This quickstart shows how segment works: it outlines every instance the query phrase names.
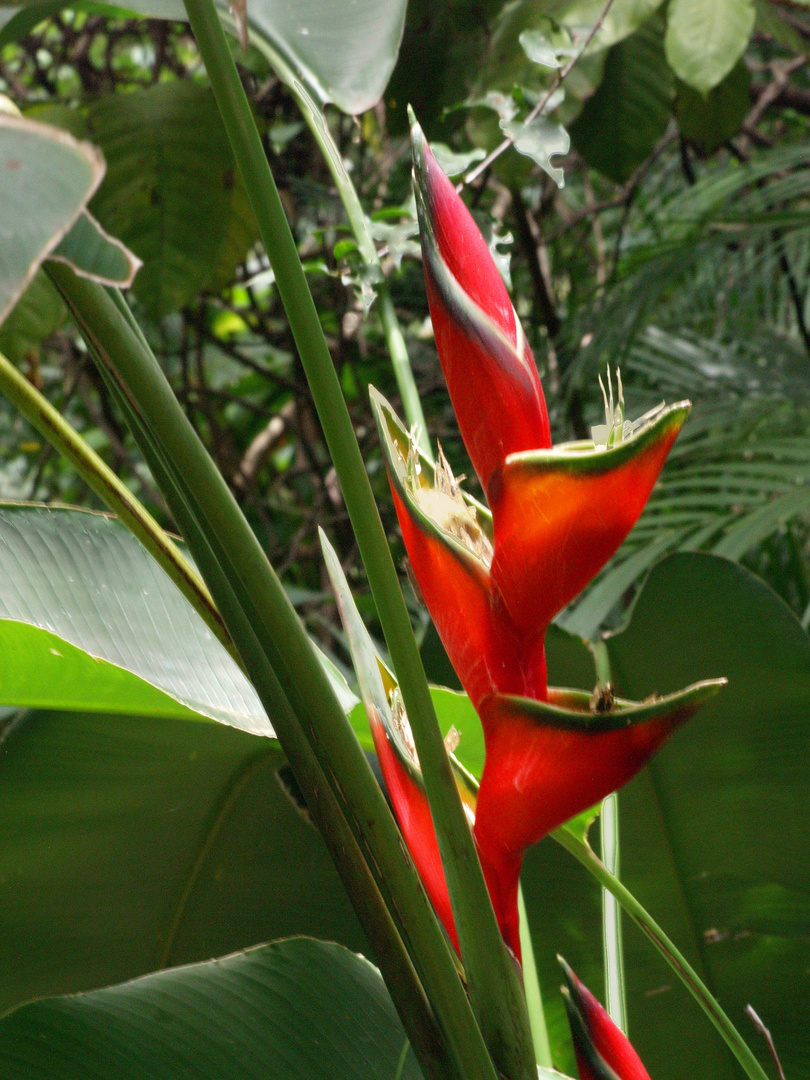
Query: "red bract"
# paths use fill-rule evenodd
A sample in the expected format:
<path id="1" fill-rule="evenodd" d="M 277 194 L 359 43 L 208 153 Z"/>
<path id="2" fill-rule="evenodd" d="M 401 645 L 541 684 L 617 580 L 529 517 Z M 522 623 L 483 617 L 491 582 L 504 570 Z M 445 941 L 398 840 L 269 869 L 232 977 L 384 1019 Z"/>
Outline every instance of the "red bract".
<path id="1" fill-rule="evenodd" d="M 417 767 L 390 724 L 385 725 L 379 713 L 370 713 L 370 722 L 375 748 L 397 821 L 432 905 L 458 953 L 459 944 L 436 836 L 428 801 Z"/>
<path id="2" fill-rule="evenodd" d="M 649 1075 L 626 1036 L 614 1023 L 607 1012 L 595 997 L 576 976 L 563 959 L 558 957 L 563 969 L 567 985 L 563 990 L 577 1061 L 580 1080 L 650 1080 Z"/>

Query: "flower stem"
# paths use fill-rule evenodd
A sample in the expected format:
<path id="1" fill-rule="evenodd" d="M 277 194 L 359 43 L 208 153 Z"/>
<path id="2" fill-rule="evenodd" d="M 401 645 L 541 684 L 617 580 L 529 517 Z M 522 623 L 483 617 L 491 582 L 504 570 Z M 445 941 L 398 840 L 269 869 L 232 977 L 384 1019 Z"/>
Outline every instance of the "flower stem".
<path id="1" fill-rule="evenodd" d="M 621 922 L 621 908 L 612 892 L 603 887 L 602 894 L 603 928 L 603 944 L 607 1010 L 613 1021 L 623 1032 L 627 1033 L 627 1016 L 625 996 L 624 963 Z M 601 848 L 604 862 L 609 872 L 618 879 L 619 873 L 619 825 L 618 794 L 614 792 L 603 800 L 600 818 Z"/>
<path id="2" fill-rule="evenodd" d="M 651 942 L 703 1009 L 735 1056 L 749 1080 L 768 1080 L 767 1075 L 742 1037 L 702 980 L 660 927 L 632 894 L 607 868 L 588 845 L 563 826 L 553 832 L 554 838 L 587 868 L 595 878 L 615 896 L 630 918 Z"/>
<path id="3" fill-rule="evenodd" d="M 289 226 L 241 83 L 212 0 L 185 0 L 187 13 L 259 225 L 259 232 L 274 270 L 277 283 L 335 467 L 412 726 L 451 897 L 473 1009 L 495 1064 L 513 1080 L 528 1080 L 536 1073 L 524 996 L 517 972 L 501 938 L 474 844 L 453 778 L 409 617 L 357 441 Z"/>
<path id="4" fill-rule="evenodd" d="M 534 954 L 530 927 L 522 887 L 518 887 L 519 928 L 523 966 L 523 978 L 536 1061 L 539 1066 L 551 1068 L 553 1064 L 541 992 Z"/>
<path id="5" fill-rule="evenodd" d="M 606 1000 L 607 1010 L 614 1024 L 627 1034 L 627 1016 L 624 971 L 624 957 L 621 922 L 621 908 L 613 894 L 606 888 L 602 889 L 603 941 Z M 620 848 L 618 794 L 614 792 L 603 800 L 599 821 L 602 858 L 607 869 L 615 878 L 619 878 Z M 600 684 L 606 686 L 613 682 L 609 655 L 604 639 L 592 646 L 597 677 Z"/>

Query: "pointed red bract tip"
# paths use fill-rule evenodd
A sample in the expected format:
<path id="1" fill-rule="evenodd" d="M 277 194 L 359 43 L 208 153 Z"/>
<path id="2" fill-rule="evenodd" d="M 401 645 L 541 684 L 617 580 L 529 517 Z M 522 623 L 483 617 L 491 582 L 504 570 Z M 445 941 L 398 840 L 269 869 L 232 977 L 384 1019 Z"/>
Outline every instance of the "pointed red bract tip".
<path id="1" fill-rule="evenodd" d="M 564 970 L 569 993 L 566 1003 L 580 1078 L 580 1080 L 604 1080 L 608 1074 L 603 1066 L 613 1071 L 618 1080 L 650 1080 L 649 1074 L 629 1041 L 597 999 L 577 977 L 566 963 L 559 957 Z"/>
<path id="2" fill-rule="evenodd" d="M 531 714 L 530 708 L 535 703 L 493 694 L 482 701 L 478 709 L 485 735 L 486 756 L 478 797 L 475 833 L 482 855 L 495 864 L 505 854 L 514 856 L 525 851 L 553 829 L 594 804 L 630 780 L 649 759 L 673 729 L 695 713 L 698 705 L 675 708 L 671 713 L 611 730 L 594 731 L 551 725 Z"/>
<path id="3" fill-rule="evenodd" d="M 549 421 L 542 388 L 534 360 L 516 316 L 507 291 L 485 241 L 468 210 L 434 158 L 417 125 L 413 131 L 415 178 L 427 291 L 437 348 L 465 444 L 484 488 L 509 453 L 551 445 Z"/>

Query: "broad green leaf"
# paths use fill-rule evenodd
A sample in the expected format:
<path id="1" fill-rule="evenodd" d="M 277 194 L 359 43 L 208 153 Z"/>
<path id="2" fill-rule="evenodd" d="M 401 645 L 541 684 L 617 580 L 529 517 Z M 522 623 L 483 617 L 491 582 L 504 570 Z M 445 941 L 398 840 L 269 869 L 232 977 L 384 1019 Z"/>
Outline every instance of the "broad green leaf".
<path id="1" fill-rule="evenodd" d="M 603 78 L 594 95 L 587 100 L 582 111 L 570 130 L 573 143 L 589 164 L 616 182 L 624 182 L 648 156 L 663 133 L 670 117 L 673 82 L 663 53 L 661 20 L 657 17 L 648 22 L 634 34 L 610 49 L 606 59 Z"/>
<path id="2" fill-rule="evenodd" d="M 192 962 L 299 932 L 342 942 L 353 949 L 367 947 L 323 842 L 305 814 L 290 771 L 275 743 L 222 725 L 98 713 L 28 712 L 0 727 L 0 1013 L 31 998 L 107 985 L 170 965 Z"/>
<path id="3" fill-rule="evenodd" d="M 4 244 L 0 253 L 0 323 L 4 319 L 33 277 L 42 260 L 59 242 L 71 227 L 100 182 L 104 172 L 104 161 L 97 150 L 61 131 L 0 111 L 0 204 L 3 208 L 3 230 L 14 242 Z"/>
<path id="4" fill-rule="evenodd" d="M 338 945 L 298 937 L 204 963 L 150 975 L 135 981 L 78 996 L 35 1002 L 0 1020 L 0 1054 L 4 1058 L 3 1080 L 109 1080 L 140 1080 L 149 1075 L 194 1080 L 393 1080 L 407 1039 L 379 972 L 366 960 Z M 422 1076 L 412 1053 L 408 1051 L 401 1074 L 403 1080 L 417 1080 Z"/>
<path id="5" fill-rule="evenodd" d="M 10 621 L 3 629 L 4 647 L 0 652 L 0 695 L 4 706 L 44 705 L 66 709 L 114 708 L 116 712 L 135 712 L 142 708 L 155 715 L 208 718 L 268 737 L 274 733 L 255 692 L 241 671 L 157 564 L 117 520 L 101 515 L 59 508 L 0 506 L 0 619 Z M 37 690 L 39 672 L 50 672 L 54 682 Z"/>
<path id="6" fill-rule="evenodd" d="M 704 95 L 718 84 L 730 72 L 745 50 L 755 22 L 755 11 L 753 0 L 669 0 L 665 46 L 667 61 L 681 80 Z"/>
<path id="7" fill-rule="evenodd" d="M 104 284 L 125 288 L 129 287 L 142 263 L 122 243 L 107 234 L 89 212 L 84 210 L 67 234 L 50 254 L 50 258 L 67 263 L 79 275 Z"/>
<path id="8" fill-rule="evenodd" d="M 67 309 L 44 271 L 39 269 L 0 327 L 0 351 L 12 362 L 19 365 L 29 360 L 43 340 L 62 326 L 67 317 Z"/>
<path id="9" fill-rule="evenodd" d="M 107 174 L 91 206 L 102 226 L 128 246 L 144 263 L 135 280 L 134 291 L 151 315 L 157 318 L 186 304 L 203 288 L 219 289 L 226 284 L 256 238 L 256 224 L 210 89 L 188 82 L 174 82 L 99 100 L 88 111 L 89 136 L 102 150 L 107 162 Z"/>
<path id="10" fill-rule="evenodd" d="M 372 107 L 383 93 L 396 61 L 403 30 L 406 0 L 358 0 L 348 5 L 339 0 L 299 0 L 295 4 L 279 3 L 275 0 L 250 0 L 248 7 L 249 25 L 259 48 L 265 41 L 280 55 L 310 92 L 323 105 L 330 101 L 347 113 L 358 114 Z M 0 26 L 7 22 L 0 44 L 26 33 L 39 21 L 56 13 L 66 5 L 47 0 L 27 0 L 25 16 L 16 9 L 0 9 Z M 187 20 L 182 0 L 125 0 L 115 5 L 86 4 L 79 0 L 70 7 L 93 10 L 126 12 L 164 19 Z M 227 23 L 233 24 L 226 2 L 220 5 Z"/>
<path id="11" fill-rule="evenodd" d="M 633 610 L 627 629 L 607 640 L 614 676 L 620 692 L 642 697 L 654 690 L 662 694 L 694 678 L 724 674 L 729 686 L 663 748 L 642 776 L 620 794 L 623 880 L 692 961 L 768 1070 L 768 1054 L 742 1012 L 750 1002 L 772 1033 L 787 1076 L 802 1076 L 810 1070 L 806 1018 L 810 1013 L 810 987 L 807 976 L 807 929 L 810 924 L 810 885 L 805 824 L 810 814 L 807 778 L 810 768 L 810 638 L 786 606 L 758 579 L 736 564 L 712 555 L 682 554 L 665 559 L 651 574 Z M 708 1025 L 643 941 L 627 930 L 632 1038 L 652 1075 L 681 1080 L 697 1075 L 734 1076 L 715 1047 L 709 1059 L 700 1045 Z"/>
<path id="12" fill-rule="evenodd" d="M 677 86 L 675 111 L 682 134 L 704 154 L 710 154 L 737 134 L 750 108 L 750 96 L 751 76 L 747 67 L 741 59 L 723 80 L 705 96 L 680 81 Z"/>

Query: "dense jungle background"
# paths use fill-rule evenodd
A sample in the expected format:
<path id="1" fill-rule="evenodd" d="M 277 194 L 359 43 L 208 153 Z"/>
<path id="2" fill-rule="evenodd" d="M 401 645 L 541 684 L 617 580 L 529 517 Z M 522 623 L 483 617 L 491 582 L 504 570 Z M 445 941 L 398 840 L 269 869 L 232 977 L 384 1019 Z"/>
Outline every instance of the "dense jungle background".
<path id="1" fill-rule="evenodd" d="M 693 62 L 706 85 L 733 64 L 705 96 L 679 78 L 667 56 L 664 13 L 654 4 L 619 4 L 549 104 L 554 164 L 542 139 L 523 156 L 510 148 L 469 185 L 469 202 L 499 255 L 544 379 L 555 441 L 584 436 L 604 411 L 596 374 L 620 367 L 629 417 L 664 399 L 692 398 L 695 410 L 643 518 L 611 568 L 562 623 L 585 636 L 617 612 L 635 581 L 667 550 L 708 550 L 740 559 L 763 576 L 806 624 L 810 621 L 808 562 L 808 331 L 807 138 L 810 92 L 806 63 L 810 18 L 801 4 L 761 3 L 743 56 L 731 41 Z M 91 207 L 101 224 L 145 261 L 131 292 L 135 310 L 179 395 L 313 629 L 339 653 L 315 530 L 322 523 L 351 567 L 354 544 L 307 389 L 224 135 L 211 137 L 215 109 L 185 24 L 126 20 L 67 11 L 3 47 L 0 87 L 30 115 L 91 138 L 105 153 L 109 171 Z M 431 140 L 444 145 L 457 175 L 469 170 L 502 138 L 501 124 L 531 108 L 559 71 L 530 60 L 532 33 L 558 34 L 560 64 L 568 60 L 588 15 L 583 4 L 413 3 L 393 76 L 379 105 L 356 118 L 331 110 L 328 118 L 382 254 L 382 268 L 404 333 L 431 437 L 438 438 L 458 473 L 466 469 L 433 345 L 415 233 L 405 106 L 410 101 Z M 373 278 L 360 257 L 326 165 L 287 91 L 257 51 L 236 54 L 295 230 L 336 364 L 396 543 L 365 387 L 371 382 L 397 399 Z M 27 372 L 164 522 L 165 508 L 44 274 L 35 280 L 0 333 L 0 348 Z M 8 407 L 2 406 L 2 496 L 95 505 L 94 498 Z"/>
<path id="2" fill-rule="evenodd" d="M 603 383 L 635 419 L 660 402 L 690 398 L 694 408 L 640 520 L 612 562 L 558 619 L 549 652 L 565 685 L 593 686 L 592 660 L 583 643 L 622 628 L 650 570 L 668 553 L 714 553 L 732 561 L 727 579 L 710 566 L 672 562 L 651 593 L 669 623 L 640 604 L 612 659 L 636 697 L 710 675 L 740 676 L 739 689 L 718 708 L 730 737 L 700 761 L 675 749 L 657 778 L 645 773 L 625 795 L 627 880 L 704 973 L 770 1071 L 771 1054 L 741 1009 L 760 994 L 790 1080 L 810 1066 L 806 1035 L 810 906 L 806 863 L 777 849 L 805 851 L 807 640 L 810 608 L 810 2 L 797 0 L 409 0 L 380 6 L 403 13 L 404 25 L 365 53 L 362 41 L 343 43 L 358 71 L 322 113 L 338 154 L 331 169 L 296 100 L 260 48 L 229 39 L 283 199 L 382 514 L 431 681 L 459 686 L 408 573 L 368 396 L 372 383 L 404 414 L 391 351 L 406 350 L 429 436 L 479 497 L 442 378 L 428 312 L 412 188 L 407 106 L 411 105 L 444 169 L 457 181 L 504 274 L 542 375 L 555 443 L 582 438 L 604 418 Z M 382 638 L 337 478 L 247 197 L 187 23 L 155 18 L 172 0 L 136 0 L 132 16 L 94 2 L 73 10 L 39 1 L 0 9 L 0 91 L 25 114 L 99 146 L 107 171 L 88 207 L 102 227 L 143 261 L 126 298 L 184 408 L 231 487 L 311 635 L 352 684 L 350 658 L 323 562 L 317 527 L 332 540 L 372 635 Z M 300 794 L 274 743 L 272 782 L 254 773 L 250 734 L 212 724 L 198 760 L 177 725 L 106 728 L 90 708 L 63 726 L 56 711 L 14 735 L 12 710 L 0 710 L 4 781 L 0 796 L 0 888 L 24 880 L 6 905 L 0 945 L 0 1013 L 33 997 L 92 988 L 300 932 L 362 948 L 365 942 L 334 876 L 327 854 L 301 815 Z M 0 327 L 0 350 L 59 410 L 165 527 L 177 526 L 47 272 L 40 269 Z M 641 940 L 626 935 L 632 1038 L 655 1078 L 733 1080 L 742 1073 L 691 1001 Z M 553 952 L 560 947 L 597 990 L 601 976 L 600 889 L 551 842 L 544 840 L 524 873 L 544 990 L 560 983 Z M 6 400 L 0 397 L 0 500 L 104 508 L 95 494 Z M 27 516 L 23 527 L 60 563 L 71 594 L 78 539 Z M 48 583 L 3 539 L 0 553 L 23 581 L 22 606 L 49 602 Z M 559 997 L 545 1005 L 555 1067 L 575 1069 Z M 98 533 L 105 581 L 143 573 Z M 182 807 L 170 852 L 153 818 Z M 342 3 L 320 0 L 306 14 L 340 24 Z M 712 633 L 733 610 L 736 651 Z M 363 72 L 387 86 L 371 108 Z M 114 632 L 149 636 L 140 614 Z M 76 791 L 95 832 L 79 836 Z M 351 228 L 345 204 L 351 186 L 360 198 Z M 28 808 L 32 775 L 36 781 L 42 820 Z M 739 584 L 735 561 L 766 583 Z M 2 506 L 11 535 L 23 518 Z M 262 833 L 268 812 L 284 828 Z M 701 893 L 710 859 L 720 868 Z"/>

